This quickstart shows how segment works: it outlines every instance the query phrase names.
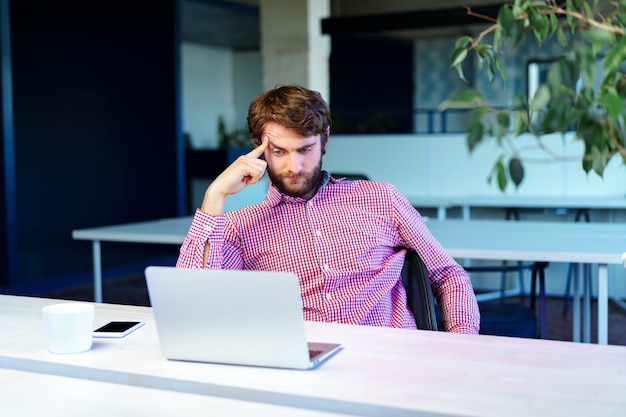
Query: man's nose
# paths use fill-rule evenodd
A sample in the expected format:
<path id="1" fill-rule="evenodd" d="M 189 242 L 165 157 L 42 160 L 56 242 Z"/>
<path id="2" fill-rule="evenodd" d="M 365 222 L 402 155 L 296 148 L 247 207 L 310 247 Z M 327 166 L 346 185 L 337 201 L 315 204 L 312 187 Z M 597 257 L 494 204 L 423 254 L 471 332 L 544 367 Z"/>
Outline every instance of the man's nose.
<path id="1" fill-rule="evenodd" d="M 300 173 L 302 169 L 302 156 L 296 153 L 294 153 L 290 155 L 289 160 L 289 168 L 288 166 L 289 171 L 293 172 L 294 173 Z"/>

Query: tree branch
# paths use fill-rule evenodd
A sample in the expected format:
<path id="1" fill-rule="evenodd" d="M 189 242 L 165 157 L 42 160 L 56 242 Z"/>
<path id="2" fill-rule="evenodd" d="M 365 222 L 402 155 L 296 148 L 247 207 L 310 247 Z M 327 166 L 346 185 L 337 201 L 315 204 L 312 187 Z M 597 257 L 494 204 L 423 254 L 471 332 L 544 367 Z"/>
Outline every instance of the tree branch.
<path id="1" fill-rule="evenodd" d="M 564 9 L 562 7 L 555 5 L 548 6 L 550 10 L 541 14 L 548 15 L 553 13 L 558 14 L 571 16 L 592 26 L 596 28 L 622 35 L 626 35 L 626 32 L 622 28 L 606 24 L 598 21 L 579 12 L 576 12 Z"/>
<path id="2" fill-rule="evenodd" d="M 467 15 L 478 17 L 485 20 L 495 23 L 479 33 L 479 34 L 476 38 L 472 40 L 472 43 L 470 49 L 475 47 L 482 42 L 482 41 L 487 35 L 496 30 L 497 26 L 497 20 L 489 16 L 483 15 L 472 11 L 471 6 L 465 6 Z"/>

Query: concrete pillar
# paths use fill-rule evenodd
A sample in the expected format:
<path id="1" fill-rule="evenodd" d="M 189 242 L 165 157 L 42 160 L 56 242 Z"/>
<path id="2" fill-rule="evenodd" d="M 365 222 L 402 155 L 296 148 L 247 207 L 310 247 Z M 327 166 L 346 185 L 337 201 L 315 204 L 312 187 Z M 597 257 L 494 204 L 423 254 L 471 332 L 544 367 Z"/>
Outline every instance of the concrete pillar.
<path id="1" fill-rule="evenodd" d="M 261 33 L 261 47 L 263 78 L 263 89 L 268 90 L 273 88 L 277 85 L 296 83 L 320 92 L 325 99 L 329 102 L 329 70 L 330 36 L 321 34 L 321 25 L 320 20 L 330 16 L 330 0 L 260 0 Z"/>

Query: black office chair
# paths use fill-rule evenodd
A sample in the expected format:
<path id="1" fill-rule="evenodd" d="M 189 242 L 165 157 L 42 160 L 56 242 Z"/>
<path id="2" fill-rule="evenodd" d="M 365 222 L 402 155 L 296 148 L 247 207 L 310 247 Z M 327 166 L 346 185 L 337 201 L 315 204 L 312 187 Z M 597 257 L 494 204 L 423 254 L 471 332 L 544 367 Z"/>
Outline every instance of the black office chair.
<path id="1" fill-rule="evenodd" d="M 532 274 L 531 279 L 530 307 L 520 303 L 507 302 L 503 299 L 493 303 L 485 302 L 478 303 L 481 315 L 480 334 L 532 338 L 545 338 L 545 268 L 549 266 L 547 262 L 533 262 L 510 266 L 511 269 L 516 268 L 523 270 L 530 270 Z M 442 322 L 439 315 L 437 309 L 426 267 L 420 256 L 415 252 L 407 249 L 406 256 L 401 275 L 407 296 L 407 304 L 413 315 L 418 329 L 437 331 Z M 467 267 L 472 272 L 502 272 L 502 267 L 495 268 L 483 267 Z M 538 321 L 535 311 L 537 284 L 539 284 L 540 314 L 540 320 Z"/>
<path id="2" fill-rule="evenodd" d="M 365 174 L 357 173 L 347 173 L 335 172 L 331 172 L 330 174 L 333 178 L 338 179 L 345 178 L 349 180 L 369 180 L 369 179 Z"/>
<path id="3" fill-rule="evenodd" d="M 426 267 L 419 254 L 414 251 L 407 249 L 403 268 L 401 273 L 402 281 L 406 291 L 407 299 L 407 304 L 413 315 L 418 329 L 438 331 L 438 327 L 434 296 L 433 295 L 430 281 Z"/>

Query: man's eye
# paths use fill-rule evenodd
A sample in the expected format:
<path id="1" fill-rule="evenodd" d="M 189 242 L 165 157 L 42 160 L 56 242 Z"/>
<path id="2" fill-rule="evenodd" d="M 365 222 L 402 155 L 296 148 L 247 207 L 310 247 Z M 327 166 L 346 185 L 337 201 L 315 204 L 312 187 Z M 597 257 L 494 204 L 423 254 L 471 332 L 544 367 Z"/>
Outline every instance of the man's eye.
<path id="1" fill-rule="evenodd" d="M 300 153 L 304 154 L 310 152 L 311 148 L 303 148 L 305 149 L 300 149 Z"/>
<path id="2" fill-rule="evenodd" d="M 272 153 L 277 156 L 279 156 L 283 154 L 283 151 L 281 150 L 273 150 Z"/>

